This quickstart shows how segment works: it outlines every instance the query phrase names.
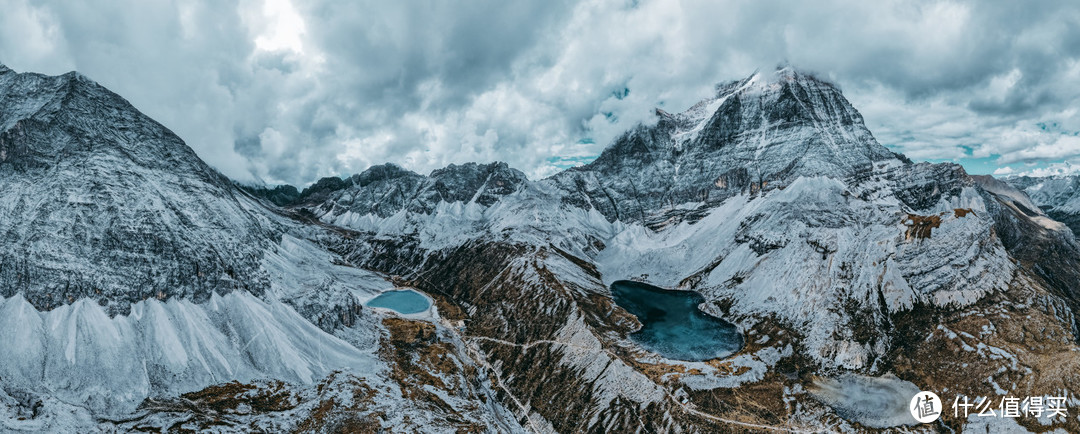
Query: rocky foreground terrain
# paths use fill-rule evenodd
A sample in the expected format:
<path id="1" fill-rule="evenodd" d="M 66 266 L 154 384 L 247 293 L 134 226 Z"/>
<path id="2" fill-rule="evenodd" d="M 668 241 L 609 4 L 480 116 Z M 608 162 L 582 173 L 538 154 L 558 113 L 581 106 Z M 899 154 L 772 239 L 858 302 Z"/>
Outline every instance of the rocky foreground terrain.
<path id="1" fill-rule="evenodd" d="M 0 348 L 0 426 L 7 430 L 50 431 L 553 432 L 797 432 L 1080 431 L 1080 351 L 1075 313 L 1080 309 L 1080 248 L 1061 211 L 1063 190 L 966 174 L 959 165 L 915 163 L 877 143 L 857 112 L 832 83 L 787 67 L 719 86 L 714 94 L 680 114 L 657 111 L 655 122 L 626 131 L 592 163 L 537 181 L 502 163 L 452 165 L 423 176 L 389 163 L 344 179 L 326 178 L 305 189 L 237 186 L 203 163 L 179 138 L 107 89 L 76 73 L 51 77 L 0 68 Z M 737 324 L 747 344 L 731 357 L 695 362 L 668 359 L 639 346 L 629 337 L 641 323 L 611 300 L 610 284 L 625 278 L 701 293 L 707 301 L 699 308 Z M 919 425 L 906 413 L 908 400 L 918 390 L 936 391 L 950 406 L 955 397 L 1064 396 L 1070 411 L 1066 417 L 956 417 L 949 406 L 937 423 Z M 428 312 L 406 315 L 365 305 L 379 293 L 398 287 L 416 288 L 434 301 Z"/>

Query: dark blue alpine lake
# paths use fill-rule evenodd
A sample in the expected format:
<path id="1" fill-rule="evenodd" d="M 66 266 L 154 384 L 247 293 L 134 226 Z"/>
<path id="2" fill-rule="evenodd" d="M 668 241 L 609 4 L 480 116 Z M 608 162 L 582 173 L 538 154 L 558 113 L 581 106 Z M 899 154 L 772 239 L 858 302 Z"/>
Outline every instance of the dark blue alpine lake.
<path id="1" fill-rule="evenodd" d="M 736 326 L 724 320 L 704 313 L 697 307 L 706 300 L 697 292 L 667 290 L 639 282 L 621 280 L 613 283 L 611 289 L 615 303 L 637 317 L 644 327 L 630 335 L 631 339 L 647 349 L 670 359 L 689 361 L 701 361 L 730 356 L 743 347 L 743 337 Z"/>

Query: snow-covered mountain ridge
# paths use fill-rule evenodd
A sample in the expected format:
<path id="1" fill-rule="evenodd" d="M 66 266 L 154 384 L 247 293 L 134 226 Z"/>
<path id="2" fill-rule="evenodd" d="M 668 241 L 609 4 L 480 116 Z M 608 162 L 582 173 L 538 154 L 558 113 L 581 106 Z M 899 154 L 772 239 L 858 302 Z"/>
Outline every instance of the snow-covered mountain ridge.
<path id="1" fill-rule="evenodd" d="M 1080 237 L 1080 175 L 1067 175 L 1063 176 L 1037 177 L 1022 176 L 1006 178 L 1005 181 L 1026 193 L 1034 204 L 1049 216 L 1068 225 L 1076 235 Z"/>
<path id="2" fill-rule="evenodd" d="M 609 217 L 625 220 L 646 220 L 649 212 L 687 202 L 717 202 L 740 192 L 758 189 L 770 185 L 781 186 L 800 176 L 850 177 L 870 169 L 874 163 L 895 160 L 897 156 L 878 143 L 862 123 L 862 117 L 832 85 L 790 67 L 771 73 L 757 73 L 746 79 L 719 86 L 717 94 L 674 116 L 658 109 L 657 125 L 637 127 L 621 136 L 592 163 L 557 174 L 551 180 L 570 193 L 568 199 L 580 204 L 588 203 Z"/>
<path id="3" fill-rule="evenodd" d="M 717 94 L 674 116 L 658 109 L 656 125 L 636 127 L 614 141 L 596 160 L 584 166 L 570 169 L 538 183 L 552 184 L 565 192 L 560 201 L 598 210 L 610 220 L 641 221 L 660 210 L 688 202 L 716 203 L 733 195 L 770 185 L 780 186 L 800 176 L 826 176 L 845 179 L 868 171 L 875 162 L 886 162 L 903 158 L 878 144 L 862 122 L 862 118 L 834 85 L 788 67 L 770 74 L 761 73 L 717 87 Z M 321 184 L 351 191 L 345 201 L 319 195 L 311 198 L 306 190 L 298 203 L 323 203 L 323 212 L 338 214 L 351 207 L 365 214 L 369 208 L 384 217 L 403 207 L 430 212 L 435 201 L 469 203 L 469 199 L 445 194 L 414 197 L 407 192 L 373 190 L 361 179 L 403 177 L 395 186 L 407 186 L 424 177 L 389 165 L 377 166 L 338 184 L 334 178 L 324 179 L 309 189 L 318 190 Z M 507 187 L 486 193 L 479 204 L 489 206 L 497 196 L 512 193 L 525 176 L 499 162 L 493 185 Z M 432 172 L 430 183 L 437 184 L 466 171 L 465 166 L 452 166 Z M 463 194 L 490 187 L 485 176 L 472 175 L 470 185 L 460 184 Z M 354 203 L 357 195 L 369 198 L 367 202 Z M 335 210 L 325 209 L 331 202 L 337 205 Z M 371 203 L 376 196 L 384 203 Z"/>
<path id="4" fill-rule="evenodd" d="M 5 261 L 1 264 L 7 327 L 0 329 L 0 347 L 13 349 L 0 376 L 0 405 L 7 429 L 184 429 L 333 431 L 340 430 L 530 432 L 724 432 L 734 430 L 872 431 L 833 406 L 844 400 L 842 388 L 830 387 L 830 399 L 815 398 L 825 380 L 855 375 L 903 382 L 902 390 L 937 390 L 974 396 L 1078 389 L 1080 380 L 1075 314 L 1080 308 L 1080 248 L 1063 226 L 1030 207 L 1027 195 L 995 180 L 971 177 L 959 165 L 914 163 L 879 145 L 837 87 L 790 67 L 732 82 L 681 114 L 658 111 L 656 123 L 637 127 L 614 141 L 595 162 L 537 181 L 502 163 L 453 165 L 424 176 L 388 163 L 344 179 L 329 177 L 304 190 L 239 188 L 202 163 L 183 142 L 118 97 L 78 74 L 51 77 L 0 70 L 1 205 Z M 641 323 L 611 301 L 611 282 L 632 278 L 703 294 L 703 310 L 734 322 L 745 334 L 746 346 L 730 358 L 696 362 L 671 360 L 645 350 L 627 338 Z M 362 306 L 379 293 L 399 286 L 417 287 L 436 302 L 429 312 L 408 316 Z M 1047 421 L 1051 428 L 1079 429 L 1074 420 Z M 944 424 L 959 431 L 968 421 L 949 419 Z"/>
<path id="5" fill-rule="evenodd" d="M 141 427 L 204 429 L 212 426 L 268 430 L 296 429 L 324 399 L 337 399 L 344 415 L 348 399 L 328 395 L 366 390 L 363 409 L 348 407 L 349 415 L 308 422 L 314 427 L 388 414 L 384 423 L 406 427 L 429 426 L 437 430 L 470 423 L 487 430 L 518 429 L 499 404 L 489 400 L 490 386 L 474 377 L 467 385 L 463 369 L 480 369 L 442 328 L 419 348 L 438 348 L 443 362 L 400 365 L 406 361 L 380 355 L 395 348 L 387 313 L 365 312 L 361 304 L 394 286 L 384 275 L 352 267 L 312 242 L 328 229 L 301 223 L 263 205 L 203 162 L 182 140 L 111 92 L 76 72 L 54 77 L 0 69 L 0 291 L 2 365 L 0 375 L 0 429 L 59 432 L 132 430 Z M 221 413 L 217 404 L 200 404 L 204 399 L 259 403 L 260 390 L 274 396 L 292 396 L 269 413 Z M 423 393 L 454 393 L 433 410 L 425 402 L 406 399 L 402 390 L 418 390 L 417 380 L 394 373 L 436 378 L 443 382 Z M 221 384 L 244 382 L 239 396 Z M 292 414 L 282 422 L 274 418 L 281 412 Z"/>
<path id="6" fill-rule="evenodd" d="M 257 294 L 268 288 L 268 279 L 258 270 L 261 252 L 280 236 L 280 230 L 239 198 L 228 180 L 205 164 L 172 132 L 137 111 L 124 99 L 75 72 L 52 78 L 37 74 L 18 74 L 6 69 L 0 73 L 0 191 L 5 192 L 0 202 L 0 293 L 9 298 L 18 292 L 39 309 L 49 309 L 88 296 L 104 304 L 111 314 L 126 312 L 131 303 L 151 297 L 181 297 L 204 301 L 215 291 L 222 293 L 241 288 Z"/>
<path id="7" fill-rule="evenodd" d="M 985 315 L 987 300 L 1006 298 L 1006 310 L 1028 309 L 1032 301 L 1018 302 L 1014 297 L 1036 297 L 1057 325 L 1074 331 L 1080 250 L 1063 226 L 1042 215 L 1024 212 L 1023 195 L 966 174 L 960 165 L 913 163 L 879 145 L 837 88 L 798 71 L 784 69 L 719 86 L 718 94 L 677 115 L 659 111 L 657 124 L 640 126 L 613 142 L 596 161 L 543 180 L 523 182 L 492 204 L 457 198 L 422 207 L 399 202 L 388 209 L 342 198 L 372 196 L 363 187 L 345 186 L 327 199 L 294 205 L 327 222 L 371 235 L 328 244 L 355 263 L 412 278 L 416 285 L 449 294 L 489 338 L 525 343 L 588 329 L 609 352 L 633 351 L 634 345 L 603 335 L 603 330 L 627 330 L 619 317 L 603 320 L 612 281 L 637 277 L 661 286 L 696 290 L 707 297 L 706 310 L 735 321 L 745 330 L 770 329 L 762 347 L 743 350 L 755 381 L 797 389 L 800 382 L 770 378 L 772 353 L 808 366 L 810 372 L 896 373 L 926 390 L 928 378 L 960 367 L 919 362 L 922 339 L 935 339 L 934 327 L 955 327 L 943 312 Z M 617 404 L 625 380 L 593 379 L 592 395 L 610 398 L 577 403 L 584 409 L 636 413 Z M 673 382 L 684 386 L 710 384 L 701 394 L 713 399 L 743 381 L 707 373 Z M 1004 389 L 1024 387 L 995 356 L 963 362 L 987 370 Z M 474 264 L 486 260 L 513 270 L 465 278 L 442 263 Z M 523 312 L 554 309 L 565 322 L 560 330 L 522 325 L 537 320 Z M 502 374 L 519 380 L 518 390 L 535 390 L 545 375 L 507 369 Z M 491 348 L 506 363 L 539 356 L 533 352 Z M 581 362 L 568 350 L 545 358 L 551 365 L 574 366 Z M 897 330 L 898 324 L 923 315 L 933 315 L 914 328 L 921 337 Z M 985 385 L 958 379 L 942 387 L 976 393 Z M 551 262 L 561 256 L 582 267 L 583 275 Z M 520 295 L 522 280 L 535 279 L 539 287 Z M 577 431 L 584 427 L 564 420 L 556 431 Z M 780 424 L 803 420 L 790 407 Z M 606 358 L 634 366 L 639 356 Z M 799 338 L 778 341 L 777 327 Z M 520 294 L 510 299 L 492 295 L 500 290 Z M 555 284 L 541 277 L 556 268 Z M 574 288 L 565 294 L 551 287 Z"/>

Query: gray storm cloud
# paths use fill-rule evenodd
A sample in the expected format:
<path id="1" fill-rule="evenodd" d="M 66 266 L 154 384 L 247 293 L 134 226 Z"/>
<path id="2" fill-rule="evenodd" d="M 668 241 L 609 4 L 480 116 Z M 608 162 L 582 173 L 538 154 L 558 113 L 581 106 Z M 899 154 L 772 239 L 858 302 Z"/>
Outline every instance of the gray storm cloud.
<path id="1" fill-rule="evenodd" d="M 405 2 L 253 0 L 189 2 L 112 0 L 82 4 L 59 1 L 2 0 L 0 20 L 0 61 L 16 70 L 56 74 L 76 69 L 109 87 L 182 136 L 206 161 L 240 181 L 307 184 L 322 176 L 347 175 L 389 160 L 422 173 L 454 162 L 503 160 L 537 178 L 597 154 L 613 137 L 638 122 L 649 122 L 654 107 L 681 111 L 709 93 L 713 85 L 785 62 L 823 74 L 841 85 L 881 142 L 916 159 L 983 161 L 1012 172 L 1080 163 L 1080 105 L 1080 8 L 1072 2 L 947 1 L 897 2 L 601 1 L 563 2 Z"/>

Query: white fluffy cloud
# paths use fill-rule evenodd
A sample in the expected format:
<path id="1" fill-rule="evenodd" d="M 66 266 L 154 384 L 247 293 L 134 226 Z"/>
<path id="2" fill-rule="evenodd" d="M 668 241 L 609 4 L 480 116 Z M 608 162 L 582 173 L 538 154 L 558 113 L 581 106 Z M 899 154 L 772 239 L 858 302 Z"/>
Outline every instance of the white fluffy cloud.
<path id="1" fill-rule="evenodd" d="M 1000 169 L 1022 171 L 1080 159 L 1078 99 L 1080 90 L 1080 8 L 1069 2 L 886 1 L 768 2 L 745 1 L 585 0 L 577 2 L 414 2 L 249 0 L 140 2 L 136 0 L 113 0 L 84 5 L 61 1 L 3 0 L 0 22 L 0 61 L 15 69 L 55 74 L 77 69 L 131 100 L 136 106 L 174 130 L 207 161 L 235 179 L 306 184 L 322 176 L 350 174 L 389 160 L 423 173 L 453 162 L 504 160 L 536 178 L 596 156 L 613 137 L 638 122 L 649 122 L 654 107 L 681 111 L 709 93 L 716 84 L 785 62 L 826 75 L 842 86 L 881 142 L 916 159 L 990 161 Z"/>

